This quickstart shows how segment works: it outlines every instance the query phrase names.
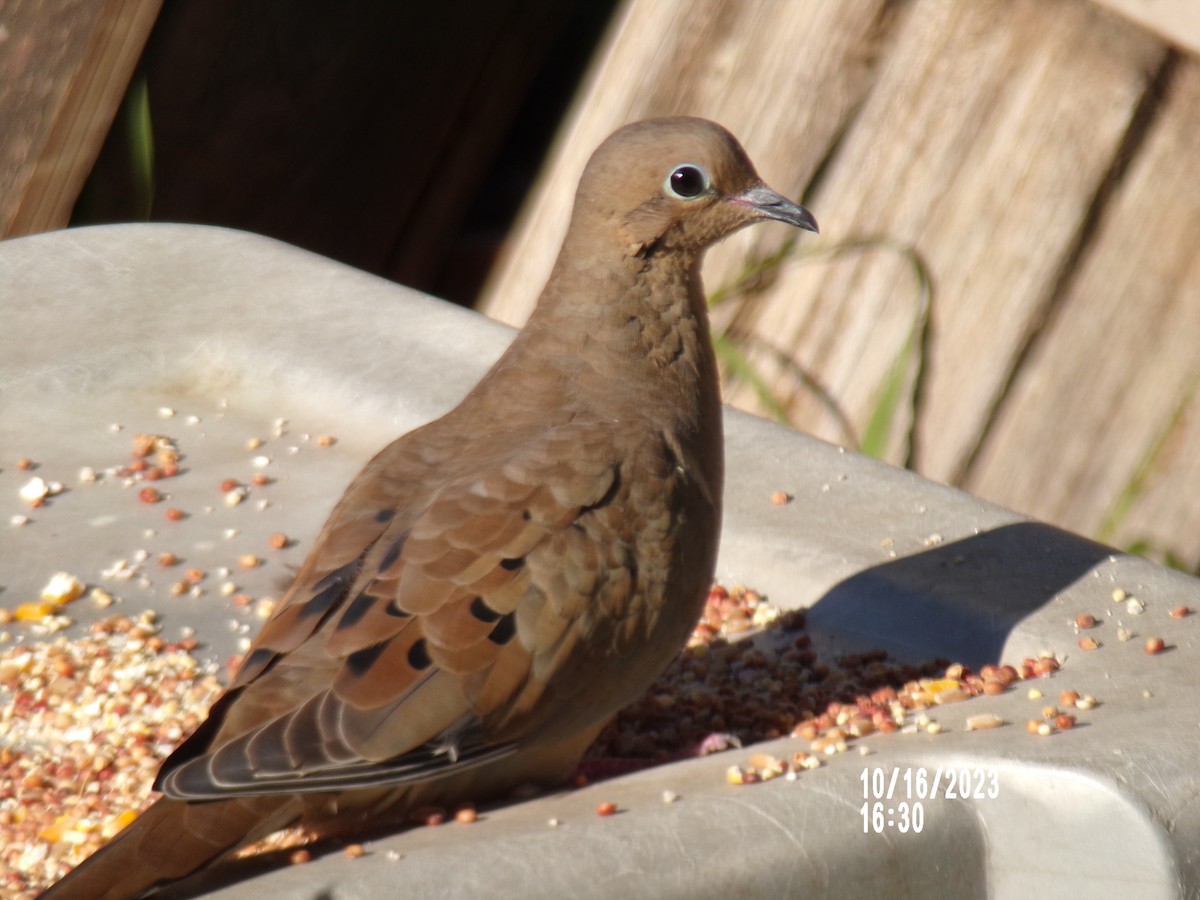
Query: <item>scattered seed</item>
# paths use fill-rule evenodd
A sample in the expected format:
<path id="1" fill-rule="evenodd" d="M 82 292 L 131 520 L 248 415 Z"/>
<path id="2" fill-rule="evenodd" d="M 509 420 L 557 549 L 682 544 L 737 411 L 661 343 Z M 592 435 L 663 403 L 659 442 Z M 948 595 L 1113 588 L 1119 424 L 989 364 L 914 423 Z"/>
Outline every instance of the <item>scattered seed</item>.
<path id="1" fill-rule="evenodd" d="M 1054 719 L 1054 725 L 1059 730 L 1067 730 L 1074 727 L 1076 723 L 1076 719 L 1074 715 L 1064 713 L 1057 715 Z"/>
<path id="2" fill-rule="evenodd" d="M 1035 676 L 1042 677 L 1048 676 L 1058 669 L 1059 665 L 1057 659 L 1051 656 L 1043 656 L 1032 662 L 1032 671 Z"/>
<path id="3" fill-rule="evenodd" d="M 49 486 L 45 480 L 39 477 L 34 477 L 19 489 L 18 494 L 21 500 L 31 505 L 40 505 L 50 493 Z"/>
<path id="4" fill-rule="evenodd" d="M 160 502 L 163 498 L 161 492 L 156 488 L 147 486 L 142 488 L 139 492 L 139 498 L 141 502 L 149 504 Z"/>
<path id="5" fill-rule="evenodd" d="M 334 445 L 338 441 L 335 437 L 325 434 L 316 436 L 315 443 L 320 447 L 329 447 Z"/>
<path id="6" fill-rule="evenodd" d="M 357 859 L 363 857 L 366 852 L 364 846 L 360 843 L 352 843 L 347 845 L 343 849 L 343 855 L 349 859 Z"/>
<path id="7" fill-rule="evenodd" d="M 1078 692 L 1073 690 L 1065 690 L 1059 694 L 1059 701 L 1060 705 L 1070 708 L 1075 707 L 1080 699 Z"/>
<path id="8" fill-rule="evenodd" d="M 289 546 L 290 541 L 287 535 L 281 532 L 277 532 L 270 535 L 268 542 L 269 546 L 273 549 L 283 549 Z"/>
<path id="9" fill-rule="evenodd" d="M 56 605 L 70 603 L 82 596 L 85 590 L 85 585 L 78 577 L 66 572 L 59 572 L 54 574 L 40 592 L 40 599 L 45 602 Z"/>
<path id="10" fill-rule="evenodd" d="M 602 816 L 612 816 L 617 810 L 617 806 L 614 802 L 604 801 L 597 804 L 596 811 L 597 815 Z"/>
<path id="11" fill-rule="evenodd" d="M 992 714 L 982 714 L 973 716 L 967 718 L 965 725 L 965 730 L 969 731 L 978 730 L 986 730 L 999 727 L 1004 724 L 1004 720 L 1000 716 Z"/>
<path id="12" fill-rule="evenodd" d="M 1118 587 L 1113 589 L 1111 596 L 1113 603 L 1119 603 L 1125 601 L 1128 596 L 1127 592 L 1123 589 Z"/>
<path id="13" fill-rule="evenodd" d="M 311 851 L 305 848 L 294 849 L 289 856 L 289 863 L 293 865 L 298 865 L 307 863 L 311 861 L 312 857 Z"/>
<path id="14" fill-rule="evenodd" d="M 771 493 L 770 500 L 773 505 L 781 506 L 788 504 L 793 498 L 793 496 L 787 492 L 782 490 L 777 490 Z"/>
<path id="15" fill-rule="evenodd" d="M 252 569 L 258 567 L 262 562 L 261 558 L 254 554 L 250 553 L 245 553 L 238 556 L 237 563 L 240 568 L 245 569 Z"/>
<path id="16" fill-rule="evenodd" d="M 468 804 L 463 804 L 456 809 L 454 816 L 456 823 L 463 824 L 470 824 L 476 822 L 478 818 L 478 814 L 475 806 Z"/>
<path id="17" fill-rule="evenodd" d="M 1089 629 L 1094 627 L 1097 623 L 1095 617 L 1089 613 L 1080 613 L 1075 620 L 1076 627 L 1083 629 Z"/>
<path id="18" fill-rule="evenodd" d="M 156 440 L 154 435 L 140 433 L 134 435 L 132 438 L 131 454 L 136 458 L 144 458 L 150 455 L 154 451 Z"/>
<path id="19" fill-rule="evenodd" d="M 1165 648 L 1165 641 L 1160 637 L 1151 637 L 1146 640 L 1144 646 L 1145 652 L 1152 655 L 1156 655 L 1162 652 Z"/>
<path id="20" fill-rule="evenodd" d="M 1186 606 L 1180 606 L 1171 610 L 1169 614 L 1171 618 L 1180 619 L 1187 617 L 1192 612 L 1190 608 Z"/>
<path id="21" fill-rule="evenodd" d="M 1079 639 L 1078 644 L 1079 648 L 1086 651 L 1095 650 L 1101 645 L 1097 640 L 1091 637 L 1086 637 Z"/>

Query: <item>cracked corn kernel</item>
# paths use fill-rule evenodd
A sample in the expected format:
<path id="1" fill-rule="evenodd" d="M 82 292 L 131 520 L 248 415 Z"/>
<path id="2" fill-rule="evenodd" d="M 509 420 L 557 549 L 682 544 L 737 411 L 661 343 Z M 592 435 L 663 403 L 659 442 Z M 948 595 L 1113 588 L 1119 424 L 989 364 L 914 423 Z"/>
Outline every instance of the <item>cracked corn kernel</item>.
<path id="1" fill-rule="evenodd" d="M 54 574 L 40 592 L 40 600 L 55 604 L 63 604 L 71 602 L 79 598 L 84 593 L 85 585 L 78 577 L 66 572 L 59 572 Z"/>

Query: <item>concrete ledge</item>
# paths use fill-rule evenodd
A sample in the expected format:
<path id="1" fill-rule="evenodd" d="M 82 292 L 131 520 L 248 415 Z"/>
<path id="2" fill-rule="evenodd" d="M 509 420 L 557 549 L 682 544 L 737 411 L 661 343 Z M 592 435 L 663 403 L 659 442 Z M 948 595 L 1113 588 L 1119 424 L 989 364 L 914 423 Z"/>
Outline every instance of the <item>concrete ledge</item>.
<path id="1" fill-rule="evenodd" d="M 1022 691 L 939 708 L 944 734 L 873 736 L 870 755 L 845 754 L 798 780 L 735 789 L 724 785 L 723 770 L 746 755 L 721 755 L 646 771 L 599 786 L 494 809 L 472 828 L 418 829 L 369 843 L 369 856 L 351 862 L 336 854 L 215 888 L 213 898 L 390 896 L 402 884 L 405 897 L 817 897 L 1065 897 L 1105 891 L 1127 897 L 1195 896 L 1200 887 L 1200 694 L 1195 690 L 1199 618 L 1169 619 L 1173 606 L 1200 608 L 1199 582 L 745 414 L 727 414 L 727 512 L 718 576 L 754 585 L 779 605 L 810 607 L 809 623 L 827 643 L 848 648 L 882 646 L 904 659 L 942 656 L 975 665 L 1055 650 L 1069 662 L 1054 682 L 1101 698 L 1085 727 L 1039 741 L 1020 726 L 1036 709 Z M 504 348 L 511 332 L 480 317 L 265 238 L 220 229 L 153 225 L 100 227 L 47 234 L 0 243 L 0 606 L 33 598 L 52 572 L 65 568 L 91 582 L 117 558 L 170 548 L 204 569 L 229 565 L 234 545 L 263 547 L 270 532 L 285 531 L 296 545 L 238 580 L 255 596 L 270 592 L 302 556 L 334 501 L 358 467 L 388 440 L 452 406 Z M 1000 794 L 992 800 L 929 799 L 921 834 L 864 834 L 862 771 L 918 767 L 995 770 Z M 134 431 L 159 431 L 177 437 L 191 472 L 171 499 L 191 516 L 167 528 L 158 509 L 140 506 L 113 484 L 77 485 L 78 468 L 119 464 Z M 217 597 L 170 598 L 166 576 L 148 571 L 148 584 L 121 586 L 127 612 L 154 605 L 171 629 L 193 624 L 218 659 L 236 651 L 238 632 L 258 624 Z M 277 477 L 268 509 L 224 508 L 214 487 L 225 477 L 246 478 L 260 454 Z M 41 475 L 70 489 L 19 529 L 6 520 L 25 510 L 15 493 L 28 476 L 11 465 L 21 455 L 42 461 Z M 1101 619 L 1099 651 L 1079 652 L 1072 619 L 1084 610 Z M 991 711 L 1017 724 L 986 733 L 963 732 L 965 717 Z M 1146 613 L 1132 620 L 1109 597 L 1117 585 L 1147 601 Z M 1142 652 L 1142 637 L 1160 634 L 1173 650 L 1153 658 Z M 593 815 L 598 799 L 614 799 L 626 813 L 607 820 Z M 337 435 L 337 445 L 321 449 L 304 434 Z M 796 496 L 786 507 L 769 503 L 778 488 Z M 1118 619 L 1141 637 L 1118 642 Z M 668 807 L 659 798 L 666 787 L 684 798 Z M 72 613 L 82 622 L 99 614 L 81 604 Z M 179 412 L 167 425 L 155 413 L 164 405 Z M 288 419 L 286 435 L 271 437 L 276 418 Z M 253 453 L 244 444 L 251 435 L 269 439 Z"/>

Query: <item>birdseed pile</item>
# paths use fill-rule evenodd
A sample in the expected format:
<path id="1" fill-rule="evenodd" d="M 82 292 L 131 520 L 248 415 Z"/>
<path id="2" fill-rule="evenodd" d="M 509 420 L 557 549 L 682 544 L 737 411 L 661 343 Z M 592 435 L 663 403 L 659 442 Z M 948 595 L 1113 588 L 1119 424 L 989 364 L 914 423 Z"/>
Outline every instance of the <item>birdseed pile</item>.
<path id="1" fill-rule="evenodd" d="M 163 758 L 199 724 L 222 688 L 218 664 L 200 661 L 194 636 L 166 640 L 155 614 L 115 615 L 94 624 L 87 636 L 36 641 L 9 631 L 0 660 L 0 888 L 6 897 L 29 898 L 99 847 L 151 802 L 149 787 Z M 1025 661 L 1019 666 L 987 667 L 979 674 L 940 661 L 914 666 L 891 661 L 882 651 L 822 660 L 812 648 L 802 611 L 780 611 L 751 589 L 714 587 L 689 645 L 646 695 L 619 715 L 591 749 L 590 759 L 633 758 L 650 762 L 679 758 L 714 747 L 711 735 L 725 732 L 744 745 L 791 734 L 797 738 L 797 753 L 785 761 L 754 754 L 747 765 L 731 767 L 729 781 L 742 785 L 813 767 L 867 733 L 922 729 L 920 711 L 943 703 L 1007 689 L 1013 682 L 1052 673 L 1059 665 L 1052 657 Z M 271 848 L 299 843 L 302 837 L 294 832 Z M 1083 708 L 1096 701 L 1075 697 Z M 430 814 L 431 823 L 447 818 Z"/>

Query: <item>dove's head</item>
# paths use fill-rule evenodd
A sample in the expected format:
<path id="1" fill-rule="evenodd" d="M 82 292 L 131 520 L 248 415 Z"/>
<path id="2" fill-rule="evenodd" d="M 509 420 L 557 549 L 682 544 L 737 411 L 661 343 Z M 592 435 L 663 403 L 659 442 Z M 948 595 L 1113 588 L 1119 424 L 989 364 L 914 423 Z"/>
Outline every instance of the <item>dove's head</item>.
<path id="1" fill-rule="evenodd" d="M 721 126 L 700 118 L 678 117 L 646 120 L 621 127 L 594 152 L 581 179 L 572 220 L 572 231 L 595 247 L 600 242 L 618 241 L 624 253 L 642 256 L 674 251 L 697 259 L 704 249 L 740 228 L 757 221 L 774 220 L 816 232 L 818 227 L 811 213 L 764 185 L 738 141 Z"/>

